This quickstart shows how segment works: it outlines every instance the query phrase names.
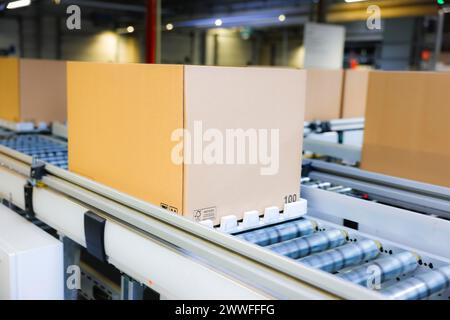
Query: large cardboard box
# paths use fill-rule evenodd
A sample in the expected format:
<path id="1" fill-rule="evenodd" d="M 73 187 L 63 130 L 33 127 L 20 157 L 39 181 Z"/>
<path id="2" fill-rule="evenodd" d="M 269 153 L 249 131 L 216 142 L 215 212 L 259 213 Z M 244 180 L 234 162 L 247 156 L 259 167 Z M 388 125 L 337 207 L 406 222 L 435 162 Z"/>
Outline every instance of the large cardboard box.
<path id="1" fill-rule="evenodd" d="M 362 160 L 362 168 L 367 170 L 443 186 L 450 187 L 450 104 L 446 94 L 450 85 L 450 73 L 412 72 L 371 72 L 369 76 L 369 82 L 367 99 L 366 124 Z"/>
<path id="2" fill-rule="evenodd" d="M 66 121 L 66 63 L 61 61 L 40 60 L 9 58 L 0 58 L 0 120 L 14 123 L 25 122 L 33 122 L 36 124 L 40 122 L 50 122 L 57 121 L 62 122 Z"/>
<path id="3" fill-rule="evenodd" d="M 305 121 L 313 121 L 318 120 L 323 121 L 328 120 L 339 119 L 341 114 L 341 108 L 343 84 L 343 70 L 308 69 L 307 72 L 306 108 L 305 115 Z"/>
<path id="4" fill-rule="evenodd" d="M 76 63 L 70 61 L 68 68 L 69 167 L 72 171 L 134 196 L 196 220 L 212 219 L 217 224 L 222 216 L 233 214 L 241 218 L 244 211 L 255 210 L 263 211 L 268 206 L 283 206 L 286 197 L 299 198 L 303 120 L 305 97 L 305 72 L 298 70 L 255 68 L 201 67 L 196 66 Z"/>
<path id="5" fill-rule="evenodd" d="M 358 118 L 365 117 L 365 113 L 367 101 L 368 83 L 370 71 L 368 70 L 346 70 L 345 75 L 342 105 L 342 118 Z"/>

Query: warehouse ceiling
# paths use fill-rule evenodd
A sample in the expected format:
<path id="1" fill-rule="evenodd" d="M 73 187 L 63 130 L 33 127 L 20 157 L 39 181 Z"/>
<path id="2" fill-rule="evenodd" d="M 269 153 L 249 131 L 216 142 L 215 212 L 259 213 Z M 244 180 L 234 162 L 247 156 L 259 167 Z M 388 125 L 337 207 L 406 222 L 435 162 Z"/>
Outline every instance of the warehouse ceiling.
<path id="1" fill-rule="evenodd" d="M 317 20 L 319 9 L 326 10 L 324 21 L 337 22 L 361 20 L 368 15 L 365 10 L 370 3 L 379 4 L 387 18 L 409 15 L 428 15 L 436 13 L 438 6 L 434 0 L 386 0 L 368 1 L 353 3 L 347 3 L 343 0 L 162 0 L 162 22 L 178 22 L 179 27 L 191 27 L 204 28 L 209 27 L 212 19 L 219 17 L 231 17 L 224 21 L 224 27 L 231 27 L 240 24 L 248 24 L 252 26 L 277 25 L 277 21 L 272 17 L 278 17 L 281 13 L 287 17 L 285 25 L 294 24 L 301 24 L 308 20 Z M 0 0 L 0 17 L 5 16 L 36 16 L 44 14 L 64 16 L 66 7 L 71 4 L 77 4 L 82 8 L 83 14 L 94 14 L 112 19 L 119 19 L 142 21 L 147 11 L 147 0 L 32 0 L 32 6 L 15 10 L 1 10 L 1 4 L 5 5 L 8 1 Z"/>

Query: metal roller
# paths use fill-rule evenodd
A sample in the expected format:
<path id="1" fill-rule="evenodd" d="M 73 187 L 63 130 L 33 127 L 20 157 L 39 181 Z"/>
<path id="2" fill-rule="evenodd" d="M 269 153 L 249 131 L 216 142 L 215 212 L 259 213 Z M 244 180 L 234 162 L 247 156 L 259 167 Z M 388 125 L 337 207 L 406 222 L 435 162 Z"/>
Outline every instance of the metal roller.
<path id="1" fill-rule="evenodd" d="M 413 253 L 409 252 L 403 252 L 398 254 L 378 259 L 340 274 L 338 276 L 353 283 L 368 287 L 372 287 L 377 284 L 380 284 L 386 281 L 391 280 L 403 274 L 407 274 L 415 270 L 418 266 L 418 261 L 420 257 Z"/>
<path id="2" fill-rule="evenodd" d="M 317 227 L 317 223 L 313 221 L 304 219 L 300 219 L 298 220 L 274 226 L 238 234 L 237 237 L 258 245 L 262 246 L 266 246 L 285 241 L 300 237 L 311 234 L 315 231 Z"/>
<path id="3" fill-rule="evenodd" d="M 416 275 L 410 278 L 400 282 L 381 291 L 385 295 L 392 299 L 405 300 L 417 300 L 424 299 L 450 288 L 450 266 L 446 266 L 441 268 Z"/>
<path id="4" fill-rule="evenodd" d="M 335 229 L 317 233 L 303 237 L 272 245 L 267 248 L 271 250 L 277 252 L 277 253 L 294 259 L 298 259 L 309 255 L 315 253 L 338 247 L 345 244 L 347 240 L 347 233 L 344 231 Z"/>
<path id="5" fill-rule="evenodd" d="M 343 269 L 347 267 L 359 264 L 365 261 L 374 259 L 379 255 L 381 246 L 379 242 L 372 240 L 363 240 L 356 243 L 348 244 L 341 247 L 312 255 L 298 260 L 299 262 L 308 266 L 330 272 L 335 272 Z"/>

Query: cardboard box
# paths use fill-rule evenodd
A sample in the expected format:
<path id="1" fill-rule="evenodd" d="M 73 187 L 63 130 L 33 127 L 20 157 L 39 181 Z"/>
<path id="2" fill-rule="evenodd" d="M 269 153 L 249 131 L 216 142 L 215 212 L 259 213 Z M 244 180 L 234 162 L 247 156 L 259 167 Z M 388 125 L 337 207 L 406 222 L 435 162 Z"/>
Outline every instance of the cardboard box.
<path id="1" fill-rule="evenodd" d="M 370 72 L 367 100 L 366 122 L 362 161 L 362 169 L 443 186 L 450 187 L 450 109 L 448 99 L 446 94 L 450 85 L 450 73 L 415 72 Z"/>
<path id="2" fill-rule="evenodd" d="M 339 119 L 341 114 L 341 108 L 343 84 L 343 70 L 331 70 L 311 69 L 307 71 L 307 81 L 306 102 L 305 121 L 310 121 L 319 120 L 323 121 L 328 120 Z"/>
<path id="3" fill-rule="evenodd" d="M 0 119 L 4 121 L 15 123 L 24 122 L 32 122 L 36 124 L 43 122 L 49 123 L 55 121 L 66 122 L 66 63 L 61 61 L 40 60 L 9 58 L 0 58 Z"/>
<path id="4" fill-rule="evenodd" d="M 346 70 L 344 78 L 344 85 L 342 109 L 342 118 L 358 118 L 365 117 L 365 112 L 367 100 L 368 84 L 370 70 Z"/>
<path id="5" fill-rule="evenodd" d="M 304 104 L 305 100 L 305 72 L 298 70 L 255 68 L 239 68 L 162 65 L 75 63 L 69 62 L 68 68 L 69 166 L 70 170 L 121 191 L 196 220 L 212 219 L 217 224 L 224 215 L 236 214 L 240 218 L 245 211 L 254 210 L 263 211 L 266 207 L 277 206 L 281 209 L 287 196 L 299 197 Z M 227 137 L 231 132 L 241 129 L 250 135 L 244 141 L 254 140 L 255 135 L 261 143 L 244 143 L 244 160 L 238 161 L 238 141 L 234 148 L 227 144 L 234 140 Z M 252 148 L 256 148 L 264 154 L 266 144 L 271 160 L 261 165 L 261 155 L 256 155 L 257 161 L 250 161 L 250 154 L 256 154 Z M 266 143 L 278 131 L 279 153 L 275 143 Z M 270 167 L 270 162 L 274 172 L 265 172 L 264 168 Z M 184 140 L 179 132 L 185 129 Z"/>

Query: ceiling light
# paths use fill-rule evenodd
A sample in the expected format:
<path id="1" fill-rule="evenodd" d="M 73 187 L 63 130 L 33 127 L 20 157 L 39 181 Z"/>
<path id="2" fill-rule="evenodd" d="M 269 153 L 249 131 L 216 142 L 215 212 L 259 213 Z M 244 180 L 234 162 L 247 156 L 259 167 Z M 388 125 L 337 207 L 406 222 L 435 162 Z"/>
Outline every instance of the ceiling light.
<path id="1" fill-rule="evenodd" d="M 222 26 L 223 22 L 221 19 L 216 19 L 215 22 L 215 26 L 219 27 Z"/>
<path id="2" fill-rule="evenodd" d="M 127 30 L 128 33 L 133 33 L 135 30 L 136 29 L 132 26 L 128 26 L 126 30 Z"/>
<path id="3" fill-rule="evenodd" d="M 7 9 L 14 9 L 23 7 L 28 6 L 31 4 L 31 0 L 16 0 L 18 1 L 13 1 L 8 3 L 7 5 Z"/>
<path id="4" fill-rule="evenodd" d="M 174 25 L 172 23 L 168 23 L 166 26 L 166 30 L 170 31 L 174 29 Z"/>
<path id="5" fill-rule="evenodd" d="M 282 15 L 279 15 L 278 19 L 280 22 L 284 22 L 286 20 L 286 16 L 284 14 L 280 14 Z"/>

